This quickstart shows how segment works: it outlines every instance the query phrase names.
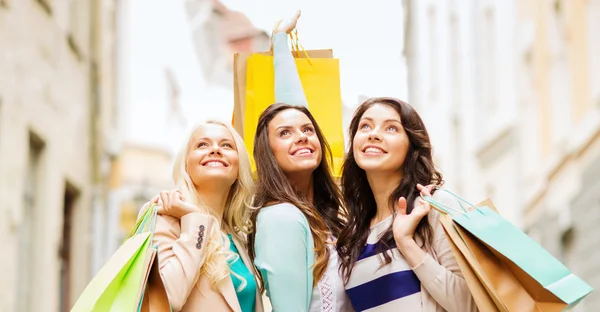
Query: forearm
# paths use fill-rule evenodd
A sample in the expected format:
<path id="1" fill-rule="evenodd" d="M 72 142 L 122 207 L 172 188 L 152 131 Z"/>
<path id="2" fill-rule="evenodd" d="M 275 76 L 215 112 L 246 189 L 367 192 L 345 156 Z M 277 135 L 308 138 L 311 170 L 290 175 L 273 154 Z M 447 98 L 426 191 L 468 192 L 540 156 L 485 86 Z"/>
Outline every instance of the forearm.
<path id="1" fill-rule="evenodd" d="M 283 33 L 278 33 L 273 36 L 274 52 L 274 76 L 275 98 L 276 102 L 289 104 L 303 106 L 308 108 L 308 104 L 302 85 L 296 65 L 295 61 L 288 46 L 287 39 L 287 34 Z"/>

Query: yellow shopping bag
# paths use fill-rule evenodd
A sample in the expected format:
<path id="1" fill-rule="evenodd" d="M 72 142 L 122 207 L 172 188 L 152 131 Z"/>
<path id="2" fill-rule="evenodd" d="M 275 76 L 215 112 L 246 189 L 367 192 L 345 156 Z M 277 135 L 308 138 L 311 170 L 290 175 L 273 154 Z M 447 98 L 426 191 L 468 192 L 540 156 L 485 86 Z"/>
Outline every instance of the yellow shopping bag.
<path id="1" fill-rule="evenodd" d="M 298 51 L 297 45 L 293 53 L 300 78 L 311 111 L 323 132 L 331 148 L 333 156 L 333 173 L 336 177 L 340 176 L 342 163 L 344 155 L 344 141 L 342 123 L 342 105 L 340 85 L 339 60 L 332 58 L 332 50 L 316 50 Z M 241 133 L 249 153 L 253 155 L 254 139 L 259 116 L 267 107 L 275 102 L 274 85 L 274 69 L 272 53 L 254 53 L 245 58 L 240 60 L 240 55 L 235 55 L 237 64 L 243 63 L 246 67 L 245 83 L 240 77 L 244 66 L 236 66 L 237 77 L 234 81 L 236 92 L 236 107 L 234 111 L 234 124 Z M 243 89 L 246 94 L 240 94 Z M 252 158 L 252 164 L 254 169 L 254 162 Z M 242 89 L 244 83 L 246 87 Z"/>

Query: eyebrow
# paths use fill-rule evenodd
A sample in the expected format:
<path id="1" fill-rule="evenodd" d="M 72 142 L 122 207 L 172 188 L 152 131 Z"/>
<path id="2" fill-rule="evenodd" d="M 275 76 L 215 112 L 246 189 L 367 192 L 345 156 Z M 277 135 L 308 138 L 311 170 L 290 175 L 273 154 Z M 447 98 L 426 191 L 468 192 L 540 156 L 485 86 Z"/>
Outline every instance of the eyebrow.
<path id="1" fill-rule="evenodd" d="M 396 122 L 401 123 L 401 121 L 396 119 L 388 119 L 383 122 Z M 360 119 L 363 120 L 367 120 L 373 122 L 374 120 L 372 118 L 368 117 L 364 117 Z"/>
<path id="2" fill-rule="evenodd" d="M 207 141 L 214 141 L 210 138 L 206 137 L 201 137 L 192 141 L 192 142 Z M 224 138 L 219 140 L 220 143 L 225 142 L 235 142 L 231 139 L 227 138 Z"/>
<path id="3" fill-rule="evenodd" d="M 279 129 L 288 129 L 293 127 L 291 126 L 287 126 L 287 125 L 285 126 L 281 126 L 277 128 L 276 129 L 277 132 Z M 308 127 L 308 126 L 312 127 L 314 125 L 311 123 L 306 123 L 302 125 L 301 128 Z"/>

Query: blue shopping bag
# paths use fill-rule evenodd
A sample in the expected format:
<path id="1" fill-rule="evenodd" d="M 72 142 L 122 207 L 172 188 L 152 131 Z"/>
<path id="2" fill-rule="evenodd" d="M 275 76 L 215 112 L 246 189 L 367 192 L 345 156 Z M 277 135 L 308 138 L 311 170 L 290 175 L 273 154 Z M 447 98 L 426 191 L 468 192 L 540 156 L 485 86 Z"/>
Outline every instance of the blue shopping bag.
<path id="1" fill-rule="evenodd" d="M 422 197 L 435 208 L 440 211 L 451 216 L 455 224 L 482 243 L 501 259 L 510 261 L 504 268 L 512 271 L 513 275 L 526 290 L 539 307 L 553 307 L 552 310 L 559 307 L 558 311 L 573 308 L 594 289 L 578 277 L 536 242 L 510 222 L 503 218 L 492 207 L 473 205 L 457 195 L 445 189 L 439 189 L 455 198 L 458 203 L 456 207 L 449 206 L 429 196 Z"/>

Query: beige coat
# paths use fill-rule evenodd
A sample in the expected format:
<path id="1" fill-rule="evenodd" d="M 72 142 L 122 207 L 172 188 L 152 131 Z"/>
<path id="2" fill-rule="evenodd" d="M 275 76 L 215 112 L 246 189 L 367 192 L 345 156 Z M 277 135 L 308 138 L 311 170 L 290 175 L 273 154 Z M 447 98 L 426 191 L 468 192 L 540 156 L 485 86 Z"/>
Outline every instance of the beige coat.
<path id="1" fill-rule="evenodd" d="M 189 213 L 181 218 L 181 220 L 169 216 L 159 215 L 157 220 L 153 243 L 158 245 L 158 260 L 159 270 L 173 311 L 193 312 L 204 311 L 242 311 L 231 279 L 228 275 L 213 288 L 207 276 L 200 274 L 200 270 L 206 258 L 204 233 L 209 233 L 214 221 L 209 216 L 199 213 Z M 256 275 L 256 271 L 251 263 L 244 244 L 234 239 L 235 244 L 245 265 Z M 263 312 L 262 298 L 257 288 L 255 312 Z M 201 243 L 198 242 L 201 235 L 203 237 Z M 146 206 L 140 210 L 145 211 Z M 203 226 L 205 230 L 199 230 Z"/>

